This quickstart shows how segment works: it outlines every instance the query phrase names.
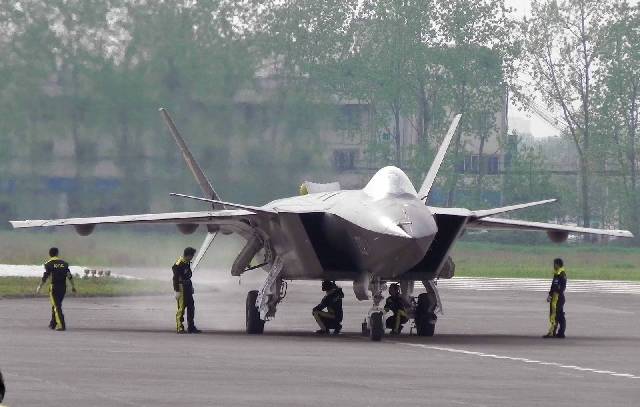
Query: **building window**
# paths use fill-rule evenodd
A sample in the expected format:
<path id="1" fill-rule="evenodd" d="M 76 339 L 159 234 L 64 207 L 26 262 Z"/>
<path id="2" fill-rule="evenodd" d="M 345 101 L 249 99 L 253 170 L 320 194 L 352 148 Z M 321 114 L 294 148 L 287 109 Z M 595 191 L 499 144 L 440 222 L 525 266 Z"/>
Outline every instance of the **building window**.
<path id="1" fill-rule="evenodd" d="M 469 171 L 467 172 L 471 172 L 475 174 L 479 173 L 480 158 L 479 155 L 472 155 L 471 158 L 471 166 Z"/>
<path id="2" fill-rule="evenodd" d="M 358 105 L 341 105 L 339 110 L 335 125 L 338 130 L 345 130 L 349 131 L 359 129 L 362 125 L 361 115 L 362 113 L 361 107 Z"/>
<path id="3" fill-rule="evenodd" d="M 465 155 L 464 160 L 459 163 L 457 167 L 459 173 L 478 173 L 479 165 L 479 155 Z"/>
<path id="4" fill-rule="evenodd" d="M 464 159 L 458 162 L 456 169 L 459 173 L 478 174 L 481 167 L 481 164 L 485 173 L 492 175 L 499 174 L 500 168 L 500 161 L 498 155 L 482 156 L 482 163 L 479 155 L 475 154 L 464 155 Z"/>
<path id="5" fill-rule="evenodd" d="M 500 170 L 499 165 L 499 157 L 496 155 L 492 155 L 488 157 L 487 158 L 487 174 L 493 175 L 498 174 Z"/>
<path id="6" fill-rule="evenodd" d="M 345 150 L 334 150 L 333 155 L 333 165 L 335 170 L 342 171 L 353 170 L 355 167 L 355 159 L 356 151 L 344 149 Z"/>

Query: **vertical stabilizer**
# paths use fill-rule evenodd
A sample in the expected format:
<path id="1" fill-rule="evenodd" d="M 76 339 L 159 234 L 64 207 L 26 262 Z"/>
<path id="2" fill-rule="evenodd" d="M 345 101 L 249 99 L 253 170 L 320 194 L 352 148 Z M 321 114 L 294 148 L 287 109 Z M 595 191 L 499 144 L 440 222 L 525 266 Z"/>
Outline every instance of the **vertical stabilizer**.
<path id="1" fill-rule="evenodd" d="M 166 109 L 160 107 L 160 111 L 166 123 L 188 166 L 194 176 L 206 198 L 217 200 L 221 200 L 212 185 L 193 156 Z M 216 208 L 214 203 L 214 209 L 220 209 Z"/>
<path id="2" fill-rule="evenodd" d="M 461 114 L 457 114 L 454 118 L 444 139 L 425 178 L 418 194 L 421 199 L 426 199 L 431 189 L 446 153 L 455 133 L 459 122 L 461 118 Z"/>
<path id="3" fill-rule="evenodd" d="M 192 154 L 178 130 L 169 114 L 165 108 L 159 108 L 160 111 L 169 129 L 171 134 L 179 148 L 189 168 L 194 176 L 206 198 L 216 200 L 220 199 L 217 193 Z M 199 250 L 196 258 L 192 265 L 192 270 L 195 270 L 214 240 L 217 234 L 217 231 L 208 231 L 207 235 Z M 224 204 L 212 203 L 213 209 L 224 209 Z"/>

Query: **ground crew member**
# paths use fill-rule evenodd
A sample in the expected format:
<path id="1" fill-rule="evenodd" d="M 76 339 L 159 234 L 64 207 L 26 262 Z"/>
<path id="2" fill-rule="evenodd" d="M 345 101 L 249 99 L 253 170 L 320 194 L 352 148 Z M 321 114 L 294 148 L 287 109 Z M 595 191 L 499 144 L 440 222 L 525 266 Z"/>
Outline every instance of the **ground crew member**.
<path id="1" fill-rule="evenodd" d="M 391 334 L 400 334 L 404 324 L 408 321 L 408 315 L 406 309 L 406 305 L 404 300 L 400 294 L 400 286 L 396 283 L 392 283 L 389 288 L 389 292 L 390 296 L 386 299 L 384 309 L 386 313 L 390 311 L 394 314 L 387 318 L 386 323 L 387 329 L 391 329 Z"/>
<path id="2" fill-rule="evenodd" d="M 299 188 L 299 195 L 306 195 L 309 193 L 308 190 L 307 182 L 306 181 L 302 183 Z"/>
<path id="3" fill-rule="evenodd" d="M 52 308 L 51 319 L 48 327 L 57 331 L 64 331 L 66 327 L 64 315 L 62 309 L 62 303 L 66 293 L 66 280 L 69 279 L 72 288 L 72 292 L 76 293 L 73 277 L 69 269 L 68 263 L 58 257 L 59 253 L 58 248 L 52 247 L 49 251 L 50 258 L 44 265 L 45 271 L 40 283 L 35 290 L 38 294 L 46 280 L 50 278 L 49 296 Z"/>
<path id="4" fill-rule="evenodd" d="M 176 324 L 177 333 L 180 334 L 186 333 L 183 324 L 184 320 L 185 308 L 187 315 L 187 333 L 202 333 L 194 324 L 194 317 L 195 309 L 193 295 L 194 291 L 193 286 L 191 281 L 192 273 L 190 266 L 196 251 L 193 247 L 188 247 L 184 249 L 183 254 L 172 267 L 173 273 L 173 286 L 175 293 L 175 297 L 177 301 Z"/>
<path id="5" fill-rule="evenodd" d="M 567 282 L 567 278 L 562 259 L 556 258 L 554 261 L 554 273 L 551 286 L 547 300 L 550 304 L 550 312 L 549 317 L 550 325 L 548 333 L 543 338 L 565 338 L 566 323 L 564 310 L 565 298 L 564 294 Z"/>
<path id="6" fill-rule="evenodd" d="M 314 308 L 312 313 L 320 328 L 316 333 L 321 334 L 328 334 L 332 328 L 335 334 L 339 334 L 342 327 L 341 323 L 343 318 L 342 298 L 345 298 L 342 289 L 335 284 L 335 282 L 325 280 L 322 283 L 322 291 L 326 292 L 326 293 L 321 302 Z"/>

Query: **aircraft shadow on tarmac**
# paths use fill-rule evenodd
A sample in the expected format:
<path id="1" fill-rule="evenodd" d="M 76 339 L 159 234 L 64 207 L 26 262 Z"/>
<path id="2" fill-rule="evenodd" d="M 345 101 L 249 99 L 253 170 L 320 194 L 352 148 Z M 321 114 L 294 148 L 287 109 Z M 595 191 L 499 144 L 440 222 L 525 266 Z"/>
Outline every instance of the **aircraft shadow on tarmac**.
<path id="1" fill-rule="evenodd" d="M 546 344 L 554 345 L 560 342 L 574 344 L 587 344 L 635 341 L 639 338 L 623 337 L 595 336 L 572 336 L 563 340 L 555 339 L 544 340 L 541 336 L 501 334 L 467 334 L 440 334 L 433 337 L 421 337 L 406 334 L 397 336 L 387 335 L 382 340 L 395 343 L 415 343 L 442 346 L 487 345 L 494 345 L 520 347 L 524 346 Z M 208 330 L 193 336 L 213 338 L 218 337 L 239 337 L 258 340 L 262 338 L 297 338 L 307 338 L 338 341 L 345 340 L 352 341 L 356 339 L 368 340 L 368 337 L 364 336 L 357 332 L 345 332 L 338 335 L 319 335 L 314 332 L 297 330 L 293 331 L 270 331 L 260 335 L 247 335 L 244 330 L 222 330 Z M 75 328 L 70 332 L 101 332 L 145 334 L 173 334 L 172 331 L 153 328 L 125 328 L 113 327 L 111 328 Z"/>

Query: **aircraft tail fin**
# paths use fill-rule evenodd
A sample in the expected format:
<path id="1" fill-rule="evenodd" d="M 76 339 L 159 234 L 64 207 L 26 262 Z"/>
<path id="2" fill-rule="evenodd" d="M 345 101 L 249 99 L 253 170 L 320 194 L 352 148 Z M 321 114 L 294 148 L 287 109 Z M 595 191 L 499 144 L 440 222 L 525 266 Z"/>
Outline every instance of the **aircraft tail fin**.
<path id="1" fill-rule="evenodd" d="M 455 133 L 459 122 L 461 118 L 461 114 L 457 114 L 454 118 L 449 128 L 429 170 L 425 178 L 419 191 L 419 197 L 422 199 L 426 199 L 432 187 L 438 172 Z"/>
<path id="2" fill-rule="evenodd" d="M 182 154 L 184 159 L 195 178 L 205 196 L 213 200 L 219 200 L 220 198 L 202 169 L 199 165 L 189 149 L 187 145 L 169 114 L 165 108 L 159 108 L 160 111 L 168 127 L 170 132 Z M 192 270 L 195 270 L 214 240 L 217 234 L 217 231 L 208 231 L 207 235 L 198 251 L 198 255 L 192 265 Z M 224 204 L 212 202 L 212 209 L 225 209 Z"/>
<path id="3" fill-rule="evenodd" d="M 183 138 L 180 134 L 171 117 L 165 108 L 159 108 L 160 111 L 169 129 L 171 134 L 182 154 L 184 159 L 199 185 L 205 196 L 214 200 L 219 200 L 220 198 L 214 189 L 211 183 L 208 179 L 192 154 Z M 218 207 L 214 203 L 214 209 L 222 209 Z"/>

